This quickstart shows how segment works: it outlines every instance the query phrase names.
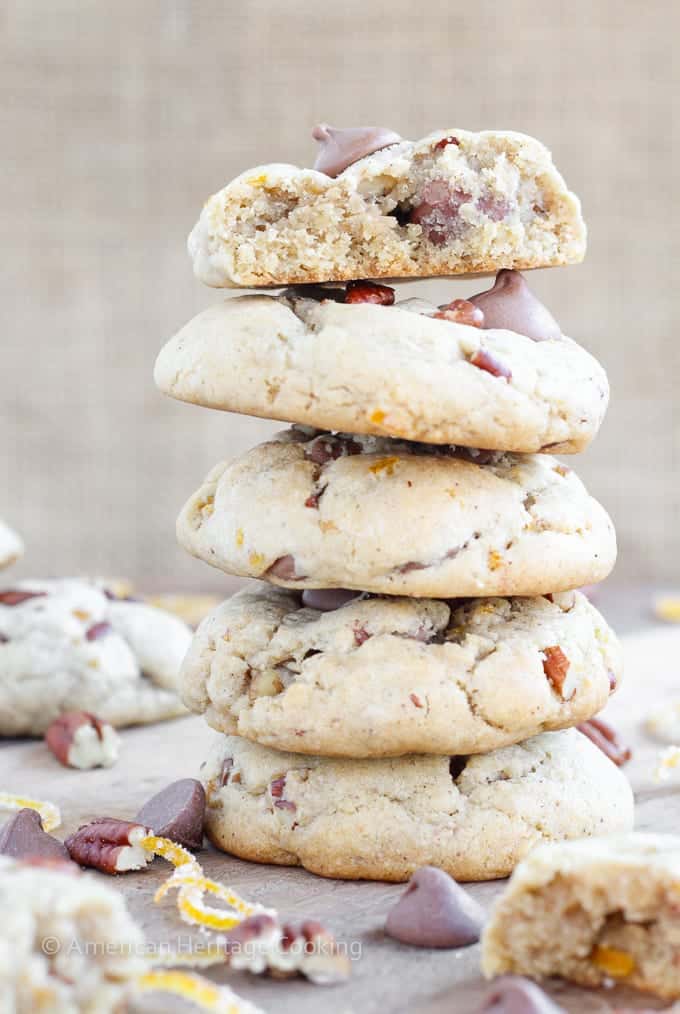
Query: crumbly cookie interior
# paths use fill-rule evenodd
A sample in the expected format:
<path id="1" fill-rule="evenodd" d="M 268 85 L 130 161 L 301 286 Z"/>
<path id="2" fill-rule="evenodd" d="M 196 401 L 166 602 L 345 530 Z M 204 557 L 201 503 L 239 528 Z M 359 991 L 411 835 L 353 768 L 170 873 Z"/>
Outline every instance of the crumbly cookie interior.
<path id="1" fill-rule="evenodd" d="M 639 906 L 635 912 L 630 904 L 631 891 L 627 891 L 628 905 L 617 895 L 618 875 L 613 872 L 610 886 L 577 884 L 567 875 L 559 874 L 548 884 L 536 890 L 529 890 L 516 897 L 493 928 L 493 944 L 496 954 L 502 954 L 503 970 L 538 978 L 559 976 L 587 986 L 599 986 L 619 981 L 670 999 L 680 995 L 680 969 L 677 963 L 677 953 L 680 942 L 680 916 L 677 891 L 669 891 L 660 884 L 654 887 L 641 885 Z"/>
<path id="2" fill-rule="evenodd" d="M 394 146 L 370 158 L 370 173 L 357 163 L 335 180 L 325 180 L 308 173 L 245 175 L 217 196 L 220 215 L 209 214 L 211 259 L 224 244 L 231 262 L 231 275 L 243 284 L 267 284 L 406 275 L 415 273 L 444 274 L 468 272 L 502 266 L 515 268 L 574 262 L 582 258 L 584 245 L 579 213 L 543 148 L 494 134 L 466 135 L 444 144 Z"/>

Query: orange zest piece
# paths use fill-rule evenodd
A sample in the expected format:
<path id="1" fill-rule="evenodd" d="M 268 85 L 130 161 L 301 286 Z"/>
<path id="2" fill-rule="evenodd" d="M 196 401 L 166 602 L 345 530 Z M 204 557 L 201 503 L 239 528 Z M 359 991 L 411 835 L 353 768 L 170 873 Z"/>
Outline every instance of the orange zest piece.
<path id="1" fill-rule="evenodd" d="M 260 1009 L 242 999 L 227 986 L 219 986 L 197 974 L 170 970 L 152 970 L 141 975 L 136 982 L 137 992 L 165 992 L 181 997 L 203 1010 L 220 1014 L 256 1014 Z"/>
<path id="2" fill-rule="evenodd" d="M 148 851 L 167 860 L 175 867 L 173 873 L 157 890 L 153 900 L 158 904 L 171 889 L 178 889 L 177 906 L 182 919 L 187 923 L 200 925 L 216 931 L 227 931 L 235 927 L 245 918 L 266 910 L 260 905 L 254 905 L 246 901 L 230 888 L 205 876 L 198 860 L 186 849 L 168 839 L 149 834 L 139 844 Z M 211 894 L 227 904 L 232 911 L 211 908 L 203 903 L 203 894 Z"/>
<path id="3" fill-rule="evenodd" d="M 600 945 L 596 945 L 591 957 L 593 964 L 612 978 L 624 978 L 630 975 L 635 967 L 635 961 L 632 955 L 625 951 Z"/>
<path id="4" fill-rule="evenodd" d="M 375 475 L 385 472 L 389 476 L 393 475 L 395 466 L 399 463 L 399 458 L 395 456 L 391 456 L 377 460 L 373 464 L 369 466 L 369 471 Z"/>
<path id="5" fill-rule="evenodd" d="M 26 808 L 38 812 L 41 818 L 44 831 L 49 832 L 61 825 L 61 814 L 59 808 L 54 804 L 48 801 L 41 801 L 6 792 L 0 792 L 0 809 L 16 811 Z"/>

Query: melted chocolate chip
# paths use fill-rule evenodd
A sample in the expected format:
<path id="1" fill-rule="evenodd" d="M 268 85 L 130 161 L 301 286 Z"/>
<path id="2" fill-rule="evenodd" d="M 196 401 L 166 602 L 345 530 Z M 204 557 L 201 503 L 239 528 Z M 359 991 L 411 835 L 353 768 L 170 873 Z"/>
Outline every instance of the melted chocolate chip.
<path id="1" fill-rule="evenodd" d="M 312 133 L 315 140 L 321 145 L 314 166 L 315 170 L 331 177 L 336 177 L 355 162 L 384 148 L 403 141 L 400 136 L 387 128 L 379 127 L 337 128 L 324 123 L 315 126 Z"/>
<path id="2" fill-rule="evenodd" d="M 469 301 L 479 307 L 484 313 L 484 328 L 509 330 L 526 336 L 536 341 L 561 338 L 561 329 L 548 309 L 533 295 L 524 278 L 518 271 L 505 269 L 498 272 L 493 288 L 469 297 Z"/>
<path id="3" fill-rule="evenodd" d="M 95 641 L 109 634 L 112 630 L 111 626 L 107 621 L 103 621 L 94 624 L 89 627 L 86 632 L 86 639 L 89 641 Z"/>

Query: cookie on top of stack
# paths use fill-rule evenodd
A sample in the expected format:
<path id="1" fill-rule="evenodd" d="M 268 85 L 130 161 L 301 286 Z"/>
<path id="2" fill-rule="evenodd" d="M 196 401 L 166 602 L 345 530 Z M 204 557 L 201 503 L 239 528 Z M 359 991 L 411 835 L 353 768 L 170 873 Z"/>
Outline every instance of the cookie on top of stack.
<path id="1" fill-rule="evenodd" d="M 598 713 L 621 678 L 621 652 L 613 632 L 578 587 L 606 578 L 616 559 L 612 522 L 573 472 L 551 453 L 577 453 L 595 437 L 607 407 L 609 384 L 600 364 L 562 331 L 517 269 L 579 262 L 586 251 L 580 206 L 539 141 L 509 132 L 444 131 L 413 144 L 382 128 L 334 129 L 323 125 L 314 131 L 321 148 L 314 170 L 272 164 L 246 172 L 208 201 L 188 243 L 198 277 L 216 286 L 290 286 L 278 294 L 238 295 L 199 314 L 163 348 L 156 364 L 156 383 L 166 394 L 195 404 L 286 421 L 294 425 L 235 461 L 217 464 L 180 513 L 177 536 L 187 551 L 226 572 L 261 579 L 214 610 L 200 625 L 183 666 L 184 702 L 221 733 L 203 769 L 208 796 L 208 834 L 216 846 L 250 860 L 295 865 L 329 876 L 402 881 L 424 863 L 440 867 L 459 880 L 506 876 L 535 843 L 630 829 L 633 806 L 629 783 L 615 765 L 574 727 Z M 394 289 L 375 278 L 466 274 L 495 272 L 486 289 L 472 282 L 467 296 L 433 305 L 419 298 L 396 300 Z"/>

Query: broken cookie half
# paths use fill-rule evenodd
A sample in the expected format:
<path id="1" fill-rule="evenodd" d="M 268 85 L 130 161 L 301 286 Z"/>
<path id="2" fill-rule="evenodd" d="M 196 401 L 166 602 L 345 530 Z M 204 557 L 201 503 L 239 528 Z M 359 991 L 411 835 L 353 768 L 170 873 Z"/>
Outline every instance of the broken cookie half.
<path id="1" fill-rule="evenodd" d="M 246 171 L 207 201 L 188 242 L 196 276 L 213 287 L 268 286 L 364 278 L 433 276 L 564 265 L 582 261 L 586 246 L 586 232 L 578 198 L 568 190 L 546 147 L 532 137 L 508 131 L 443 130 L 414 143 L 377 128 L 346 131 L 325 127 L 314 134 L 323 146 L 315 170 L 284 164 L 265 165 Z"/>
<path id="2" fill-rule="evenodd" d="M 668 1000 L 680 998 L 680 967 L 676 959 L 680 942 L 680 838 L 672 835 L 633 833 L 537 847 L 517 868 L 509 884 L 495 906 L 483 936 L 482 967 L 487 977 L 509 973 L 540 979 L 556 975 L 588 987 L 624 983 Z"/>

